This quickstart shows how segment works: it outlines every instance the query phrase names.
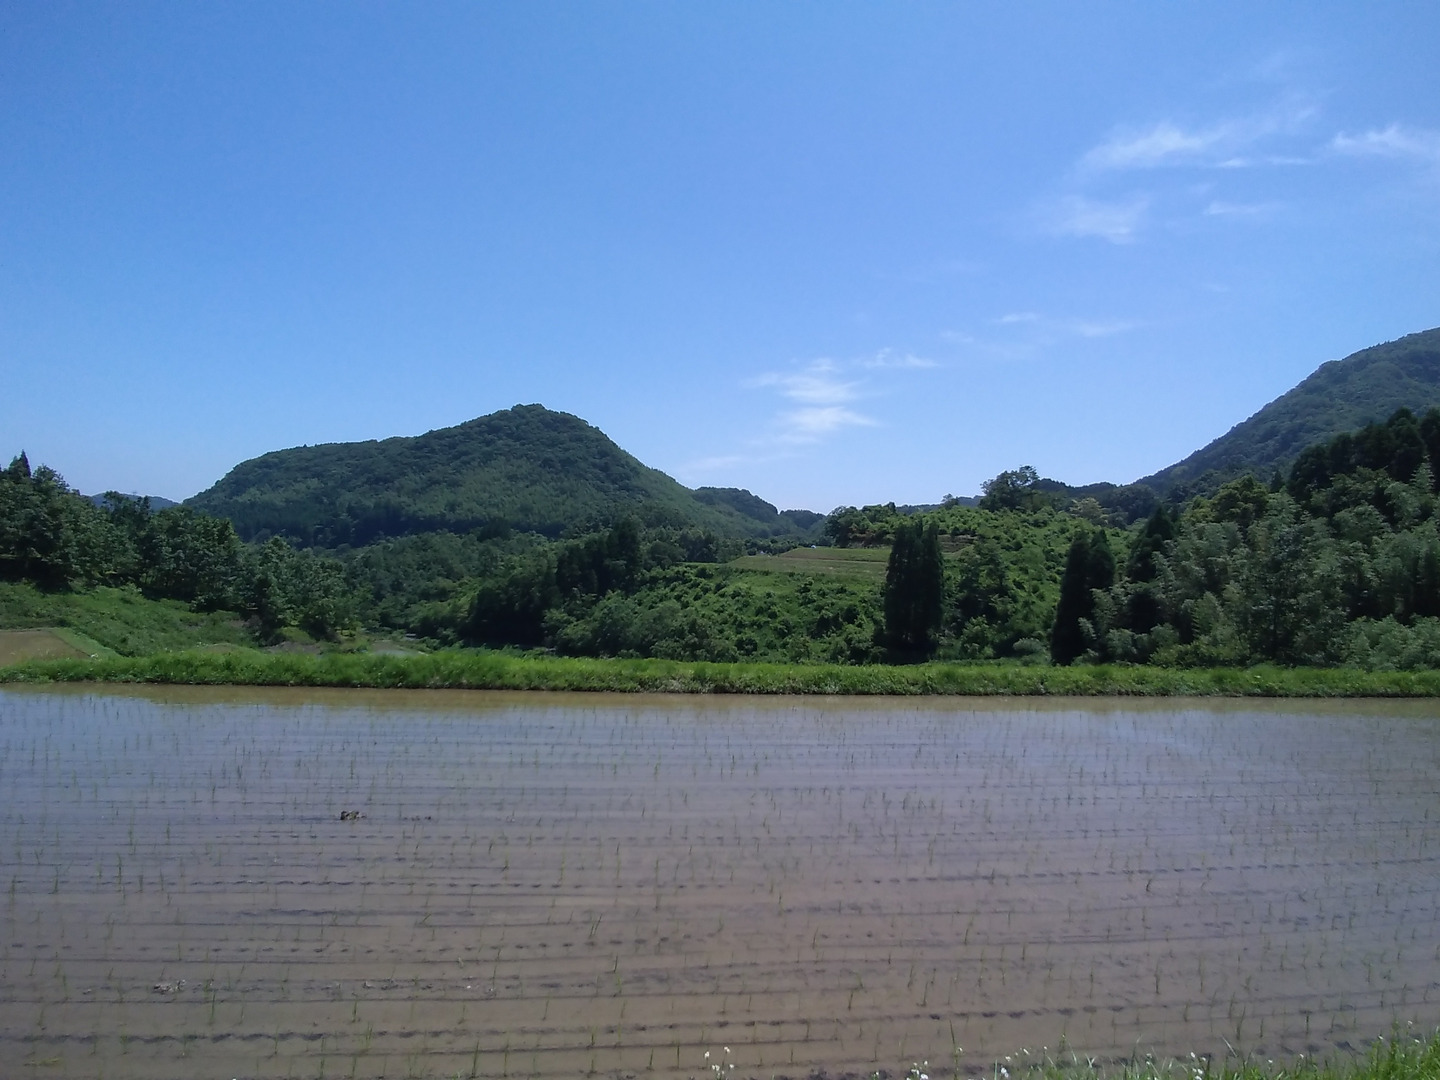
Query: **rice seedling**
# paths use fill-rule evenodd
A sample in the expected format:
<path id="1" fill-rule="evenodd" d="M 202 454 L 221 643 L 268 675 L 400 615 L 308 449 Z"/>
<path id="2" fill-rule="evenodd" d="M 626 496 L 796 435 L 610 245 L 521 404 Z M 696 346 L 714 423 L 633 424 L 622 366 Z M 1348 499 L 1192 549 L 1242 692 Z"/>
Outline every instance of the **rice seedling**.
<path id="1" fill-rule="evenodd" d="M 158 1076 L 183 1053 L 187 1072 L 316 1075 L 320 1065 L 352 1075 L 696 1075 L 705 1048 L 737 1076 L 837 1072 L 1006 1077 L 1031 1068 L 1005 1049 L 1060 1032 L 1115 1077 L 1145 1057 L 1202 1053 L 1217 1076 L 1229 1040 L 1250 1062 L 1364 1054 L 1368 1035 L 1399 1019 L 1434 1024 L 1440 921 L 1430 865 L 1436 838 L 1430 757 L 1439 731 L 1424 705 L 881 700 L 739 699 L 84 687 L 0 690 L 0 842 L 15 858 L 2 917 L 25 946 L 1 953 L 0 1059 L 15 1032 L 43 1050 L 89 1039 L 107 1076 Z"/>

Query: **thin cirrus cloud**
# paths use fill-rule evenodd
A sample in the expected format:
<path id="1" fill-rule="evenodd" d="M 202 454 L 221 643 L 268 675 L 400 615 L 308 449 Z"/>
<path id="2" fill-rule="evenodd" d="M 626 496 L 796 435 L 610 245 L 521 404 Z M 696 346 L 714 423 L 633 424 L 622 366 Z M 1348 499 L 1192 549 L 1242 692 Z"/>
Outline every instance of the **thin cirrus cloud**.
<path id="1" fill-rule="evenodd" d="M 782 400 L 766 431 L 750 440 L 739 452 L 723 453 L 696 459 L 679 467 L 681 475 L 693 481 L 746 464 L 755 464 L 794 456 L 846 429 L 880 427 L 881 421 L 858 408 L 856 403 L 882 393 L 872 385 L 876 378 L 900 379 L 907 373 L 941 366 L 935 361 L 901 350 L 883 349 L 870 356 L 842 362 L 823 357 L 800 365 L 795 370 L 764 373 L 743 382 L 746 388 L 772 391 Z"/>
<path id="2" fill-rule="evenodd" d="M 1079 159 L 1081 173 L 1149 169 L 1180 166 L 1231 168 L 1278 164 L 1299 164 L 1310 160 L 1303 155 L 1254 152 L 1260 144 L 1302 132 L 1318 111 L 1306 101 L 1294 97 L 1250 115 L 1228 118 L 1206 126 L 1187 128 L 1171 120 L 1161 120 L 1146 128 L 1118 128 Z"/>
<path id="3" fill-rule="evenodd" d="M 936 361 L 909 353 L 900 353 L 891 349 L 882 349 L 873 357 L 858 361 L 858 367 L 874 370 L 905 370 L 929 369 L 939 366 Z"/>
<path id="4" fill-rule="evenodd" d="M 1065 237 L 1099 239 L 1115 245 L 1135 244 L 1151 219 L 1151 210 L 1158 205 L 1170 207 L 1178 195 L 1155 178 L 1146 192 L 1120 196 L 1099 194 L 1115 177 L 1171 169 L 1229 170 L 1312 164 L 1313 152 L 1296 153 L 1295 139 L 1302 138 L 1317 110 L 1300 96 L 1289 96 L 1268 108 L 1206 124 L 1188 126 L 1167 118 L 1141 127 L 1119 127 L 1081 156 L 1067 178 L 1072 191 L 1042 206 L 1042 220 L 1050 234 Z M 1192 206 L 1188 212 L 1214 217 L 1259 219 L 1274 210 L 1275 203 L 1243 203 L 1213 198 L 1206 208 Z"/>
<path id="5" fill-rule="evenodd" d="M 1367 131 L 1359 135 L 1336 134 L 1329 147 L 1337 153 L 1349 156 L 1406 159 L 1440 166 L 1440 132 L 1414 129 L 1393 123 L 1383 129 Z"/>
<path id="6" fill-rule="evenodd" d="M 861 397 L 860 381 L 843 377 L 839 364 L 827 358 L 811 362 L 798 372 L 764 374 L 750 381 L 749 386 L 772 389 L 798 407 L 783 410 L 777 415 L 775 438 L 783 444 L 815 443 L 846 427 L 873 426 L 878 422 L 853 408 L 850 404 Z"/>
<path id="7" fill-rule="evenodd" d="M 857 426 L 878 426 L 878 421 L 845 406 L 831 405 L 827 406 L 807 406 L 781 413 L 778 418 L 782 427 L 777 435 L 781 442 L 793 444 L 815 443 L 842 429 Z"/>
<path id="8" fill-rule="evenodd" d="M 1080 195 L 1062 196 L 1046 213 L 1048 228 L 1057 235 L 1081 238 L 1098 238 L 1113 244 L 1122 245 L 1134 242 L 1146 216 L 1150 201 L 1147 196 L 1138 195 L 1119 200 L 1096 199 Z"/>
<path id="9" fill-rule="evenodd" d="M 802 371 L 794 373 L 766 373 L 750 381 L 752 387 L 775 387 L 785 398 L 811 405 L 832 405 L 850 401 L 859 396 L 857 381 L 840 378 L 838 365 L 834 361 L 823 359 L 810 362 Z"/>
<path id="10" fill-rule="evenodd" d="M 1034 310 L 1017 310 L 1000 315 L 988 321 L 992 330 L 973 333 L 967 330 L 947 330 L 940 337 L 961 349 L 965 364 L 1010 364 L 1031 362 L 1058 347 L 1065 347 L 1079 340 L 1103 339 L 1131 332 L 1145 326 L 1143 322 L 1130 319 L 1051 316 Z"/>
<path id="11" fill-rule="evenodd" d="M 1135 321 L 1124 319 L 1092 319 L 1052 318 L 1033 311 L 1008 312 L 993 321 L 1003 327 L 1030 328 L 1032 337 L 1041 342 L 1048 343 L 1068 337 L 1076 337 L 1092 339 L 1114 336 L 1134 330 L 1142 324 Z"/>
<path id="12" fill-rule="evenodd" d="M 1115 170 L 1153 168 L 1199 160 L 1219 147 L 1235 142 L 1232 125 L 1223 124 L 1199 131 L 1187 131 L 1170 122 L 1160 122 L 1148 130 L 1114 132 L 1110 138 L 1090 150 L 1081 158 L 1080 165 L 1083 170 Z"/>
<path id="13" fill-rule="evenodd" d="M 772 389 L 794 407 L 782 408 L 775 416 L 771 438 L 777 443 L 790 446 L 817 443 L 847 428 L 880 426 L 880 421 L 856 407 L 856 403 L 876 394 L 867 375 L 856 378 L 850 373 L 861 372 L 897 376 L 904 372 L 931 369 L 939 366 L 934 360 L 907 352 L 886 348 L 868 357 L 842 362 L 826 358 L 808 362 L 799 371 L 766 373 L 748 382 L 751 387 Z"/>
<path id="14" fill-rule="evenodd" d="M 1272 215 L 1280 208 L 1276 202 L 1243 203 L 1231 202 L 1223 200 L 1212 200 L 1205 208 L 1203 212 L 1208 217 L 1253 218 Z"/>
<path id="15" fill-rule="evenodd" d="M 1109 337 L 1128 332 L 1137 328 L 1141 324 L 1128 320 L 1078 320 L 1069 324 L 1070 331 L 1080 337 L 1093 339 Z"/>

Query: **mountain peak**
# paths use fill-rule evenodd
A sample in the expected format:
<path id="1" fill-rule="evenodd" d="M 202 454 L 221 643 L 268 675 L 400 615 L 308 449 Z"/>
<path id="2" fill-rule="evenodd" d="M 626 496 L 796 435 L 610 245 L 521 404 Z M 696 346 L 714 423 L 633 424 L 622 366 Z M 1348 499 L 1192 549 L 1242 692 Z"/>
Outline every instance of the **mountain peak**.
<path id="1" fill-rule="evenodd" d="M 1440 404 L 1440 327 L 1363 349 L 1341 360 L 1328 361 L 1300 383 L 1213 442 L 1178 462 L 1136 482 L 1163 491 L 1194 484 L 1209 474 L 1225 479 L 1246 472 L 1265 474 L 1288 467 L 1305 447 L 1387 418 L 1402 406 L 1418 413 Z"/>
<path id="2" fill-rule="evenodd" d="M 423 532 L 507 528 L 554 537 L 578 526 L 602 525 L 632 513 L 648 523 L 703 527 L 727 536 L 767 536 L 796 531 L 787 519 L 763 523 L 722 500 L 704 501 L 666 474 L 647 467 L 582 418 L 535 404 L 523 404 L 421 435 L 300 447 L 271 452 L 239 464 L 214 486 L 189 500 L 189 505 L 230 519 L 245 540 L 281 535 L 303 544 L 360 546 L 380 538 Z"/>

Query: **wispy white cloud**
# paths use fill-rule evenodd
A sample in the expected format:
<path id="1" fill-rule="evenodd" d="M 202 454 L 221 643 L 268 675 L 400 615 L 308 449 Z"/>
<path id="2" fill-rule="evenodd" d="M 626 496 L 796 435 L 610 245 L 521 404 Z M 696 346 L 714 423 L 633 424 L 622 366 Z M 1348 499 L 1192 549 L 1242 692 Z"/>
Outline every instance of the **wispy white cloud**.
<path id="1" fill-rule="evenodd" d="M 873 370 L 892 369 L 926 369 L 938 367 L 938 363 L 934 360 L 909 353 L 901 353 L 889 348 L 881 350 L 872 357 L 857 361 L 859 367 Z"/>
<path id="2" fill-rule="evenodd" d="M 1133 242 L 1146 214 L 1149 204 L 1149 197 L 1137 195 L 1118 201 L 1107 201 L 1079 195 L 1070 195 L 1062 198 L 1050 207 L 1045 215 L 1050 231 L 1058 235 L 1085 238 L 1099 238 L 1114 244 L 1127 244 Z"/>
<path id="3" fill-rule="evenodd" d="M 1205 208 L 1203 212 L 1206 216 L 1219 217 L 1252 218 L 1272 215 L 1278 208 L 1280 204 L 1273 202 L 1249 203 L 1238 203 L 1221 200 L 1212 200 Z"/>
<path id="4" fill-rule="evenodd" d="M 1116 128 L 1106 139 L 1083 155 L 1078 165 L 1082 173 L 1187 166 L 1243 168 L 1282 163 L 1299 164 L 1306 158 L 1253 151 L 1257 146 L 1280 136 L 1300 134 L 1318 110 L 1303 98 L 1287 97 L 1274 105 L 1248 115 L 1227 118 L 1207 125 L 1187 127 L 1167 118 L 1144 128 Z"/>
<path id="5" fill-rule="evenodd" d="M 1411 128 L 1394 123 L 1382 129 L 1368 131 L 1359 135 L 1337 134 L 1329 146 L 1335 152 L 1349 156 L 1363 156 L 1405 159 L 1431 164 L 1440 164 L 1440 132 Z"/>
<path id="6" fill-rule="evenodd" d="M 876 386 L 875 380 L 900 378 L 903 372 L 936 368 L 940 365 L 932 359 L 901 350 L 884 348 L 871 355 L 843 361 L 827 358 L 812 360 L 791 371 L 768 372 L 748 380 L 746 386 L 773 390 L 792 407 L 782 408 L 774 415 L 770 432 L 762 438 L 761 444 L 790 447 L 819 442 L 847 428 L 880 426 L 880 421 L 856 404 L 865 399 L 881 396 L 885 390 Z"/>
<path id="7" fill-rule="evenodd" d="M 1076 335 L 1085 338 L 1098 338 L 1109 337 L 1124 333 L 1136 328 L 1141 324 L 1128 320 L 1077 320 L 1067 324 L 1069 330 Z"/>
<path id="8" fill-rule="evenodd" d="M 1082 168 L 1099 170 L 1149 168 L 1197 159 L 1217 146 L 1234 141 L 1230 125 L 1223 124 L 1203 130 L 1187 131 L 1170 121 L 1161 121 L 1145 131 L 1124 130 L 1115 132 L 1106 140 L 1086 153 L 1080 163 Z"/>
<path id="9" fill-rule="evenodd" d="M 1021 363 L 1039 356 L 1056 347 L 1062 347 L 1079 339 L 1100 339 L 1127 333 L 1142 327 L 1144 323 L 1133 319 L 1089 317 L 1056 317 L 1039 312 L 1026 310 L 1007 313 L 990 320 L 990 325 L 997 328 L 990 333 L 977 335 L 962 331 L 951 331 L 943 336 L 950 341 L 962 347 L 968 361 L 983 360 L 995 363 Z"/>
<path id="10" fill-rule="evenodd" d="M 1041 214 L 1049 232 L 1056 236 L 1101 239 L 1113 244 L 1135 244 L 1155 224 L 1198 216 L 1258 220 L 1276 205 L 1230 200 L 1197 190 L 1195 184 L 1167 182 L 1161 174 L 1181 172 L 1191 177 L 1198 169 L 1215 180 L 1199 187 L 1216 186 L 1221 173 L 1314 165 L 1326 156 L 1316 152 L 1314 131 L 1319 110 L 1313 97 L 1291 88 L 1250 110 L 1191 123 L 1167 116 L 1142 125 L 1118 126 L 1080 156 L 1064 178 L 1065 193 L 1042 206 Z M 1121 194 L 1115 186 L 1132 182 L 1136 173 L 1148 174 L 1144 192 Z"/>
<path id="11" fill-rule="evenodd" d="M 765 373 L 750 381 L 749 385 L 757 387 L 775 387 L 785 398 L 810 405 L 833 405 L 855 400 L 858 395 L 857 382 L 840 378 L 837 365 L 831 359 L 821 359 L 811 362 L 803 371 L 792 373 Z"/>
<path id="12" fill-rule="evenodd" d="M 1104 318 L 1058 318 L 1031 311 L 1006 314 L 995 320 L 999 325 L 1013 327 L 1027 327 L 1038 341 L 1049 343 L 1068 337 L 1095 338 L 1108 337 L 1127 332 L 1141 326 L 1138 322 L 1126 319 Z"/>
<path id="13" fill-rule="evenodd" d="M 846 427 L 865 426 L 878 426 L 878 420 L 841 405 L 828 405 L 802 408 L 783 412 L 778 416 L 781 426 L 777 437 L 786 443 L 807 443 L 816 442 Z"/>
<path id="14" fill-rule="evenodd" d="M 824 358 L 809 362 L 799 371 L 766 373 L 748 381 L 750 387 L 776 389 L 783 398 L 801 407 L 782 410 L 775 417 L 771 438 L 779 443 L 791 445 L 817 442 L 845 427 L 874 426 L 877 421 L 850 406 L 861 396 L 861 381 L 845 377 L 837 361 Z"/>
<path id="15" fill-rule="evenodd" d="M 1249 169 L 1264 167 L 1301 167 L 1316 164 L 1316 158 L 1308 155 L 1271 153 L 1251 156 L 1237 156 L 1214 162 L 1213 166 L 1218 169 L 1232 170 Z"/>

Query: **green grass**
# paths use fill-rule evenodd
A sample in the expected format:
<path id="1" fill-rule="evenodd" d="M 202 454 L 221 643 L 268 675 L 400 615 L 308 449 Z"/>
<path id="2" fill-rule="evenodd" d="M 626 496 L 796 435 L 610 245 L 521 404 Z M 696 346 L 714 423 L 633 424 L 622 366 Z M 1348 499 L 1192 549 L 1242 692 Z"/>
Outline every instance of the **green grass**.
<path id="1" fill-rule="evenodd" d="M 1323 1060 L 1302 1056 L 1298 1058 L 1228 1057 L 1219 1061 L 1196 1057 L 1164 1061 L 1152 1058 L 1120 1063 L 1097 1063 L 1068 1053 L 1031 1055 L 1029 1051 L 1013 1054 L 989 1068 L 976 1070 L 957 1061 L 917 1064 L 904 1075 L 909 1080 L 927 1075 L 935 1080 L 1106 1080 L 1440 1080 L 1440 1032 L 1419 1038 L 1397 1031 L 1389 1037 L 1377 1039 L 1363 1055 L 1334 1056 Z"/>
<path id="2" fill-rule="evenodd" d="M 451 650 L 413 657 L 338 652 L 319 656 L 238 649 L 226 652 L 190 651 L 105 659 L 35 661 L 0 669 L 0 682 L 95 681 L 207 684 L 763 694 L 914 695 L 1046 695 L 1328 697 L 1431 697 L 1440 695 L 1440 672 L 1369 672 L 1346 669 L 1292 669 L 1271 667 L 1185 670 L 1115 666 L 1033 667 L 1002 664 L 929 664 L 909 666 L 872 666 L 692 663 L 657 660 L 608 660 L 527 656 L 502 652 Z"/>
<path id="3" fill-rule="evenodd" d="M 198 613 L 179 601 L 150 600 L 131 588 L 101 588 L 80 592 L 45 592 L 26 584 L 0 583 L 0 629 L 56 629 L 60 637 L 83 652 L 135 656 L 220 643 L 248 645 L 254 641 L 232 612 Z"/>
<path id="4" fill-rule="evenodd" d="M 68 640 L 54 629 L 32 629 L 28 630 L 0 630 L 0 665 L 9 665 L 26 661 L 62 658 L 73 658 L 92 655 L 93 650 L 82 648 Z"/>
<path id="5" fill-rule="evenodd" d="M 801 547 L 776 555 L 762 555 L 744 556 L 731 561 L 730 565 L 747 570 L 777 573 L 804 573 L 856 578 L 879 582 L 884 580 L 889 554 L 889 548 L 815 548 Z"/>

